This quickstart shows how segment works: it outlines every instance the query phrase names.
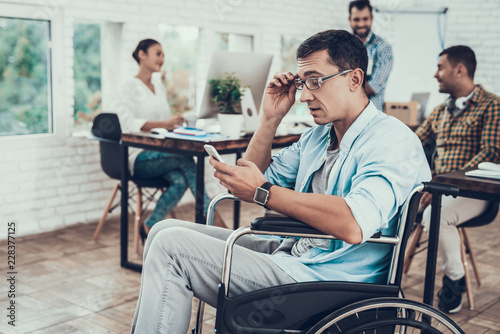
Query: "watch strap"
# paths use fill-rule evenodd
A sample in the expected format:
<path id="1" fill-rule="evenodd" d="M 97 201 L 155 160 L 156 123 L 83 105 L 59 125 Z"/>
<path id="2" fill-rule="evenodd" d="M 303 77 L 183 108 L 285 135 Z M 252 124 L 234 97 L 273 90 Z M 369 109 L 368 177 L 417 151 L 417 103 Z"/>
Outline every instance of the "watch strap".
<path id="1" fill-rule="evenodd" d="M 265 182 L 262 186 L 259 187 L 263 189 L 264 189 L 268 191 L 269 191 L 269 189 L 273 186 L 275 185 L 269 182 Z"/>

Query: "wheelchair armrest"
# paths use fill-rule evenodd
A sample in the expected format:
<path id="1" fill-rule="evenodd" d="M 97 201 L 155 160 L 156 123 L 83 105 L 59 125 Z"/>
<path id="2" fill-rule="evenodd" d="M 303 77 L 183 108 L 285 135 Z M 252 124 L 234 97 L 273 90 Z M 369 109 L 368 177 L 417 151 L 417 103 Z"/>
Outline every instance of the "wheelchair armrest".
<path id="1" fill-rule="evenodd" d="M 298 220 L 292 218 L 286 217 L 260 217 L 253 220 L 251 224 L 251 230 L 273 232 L 293 233 L 310 234 L 325 235 L 325 233 L 318 230 Z"/>
<path id="2" fill-rule="evenodd" d="M 455 198 L 458 196 L 459 192 L 459 187 L 455 185 L 452 185 L 434 182 L 423 182 L 424 188 L 423 190 L 432 194 L 438 194 L 447 196 L 451 196 Z"/>
<path id="3" fill-rule="evenodd" d="M 216 196 L 210 203 L 207 210 L 207 214 L 206 225 L 214 226 L 213 225 L 213 223 L 216 206 L 222 201 L 228 199 L 234 200 L 235 201 L 239 201 L 239 199 L 233 195 L 229 193 L 225 192 Z"/>
<path id="4" fill-rule="evenodd" d="M 327 234 L 314 228 L 307 224 L 295 219 L 287 217 L 260 217 L 253 220 L 251 224 L 251 230 L 258 231 L 274 232 L 291 233 L 309 234 L 320 235 L 325 235 Z M 382 232 L 378 231 L 370 238 L 380 238 Z"/>

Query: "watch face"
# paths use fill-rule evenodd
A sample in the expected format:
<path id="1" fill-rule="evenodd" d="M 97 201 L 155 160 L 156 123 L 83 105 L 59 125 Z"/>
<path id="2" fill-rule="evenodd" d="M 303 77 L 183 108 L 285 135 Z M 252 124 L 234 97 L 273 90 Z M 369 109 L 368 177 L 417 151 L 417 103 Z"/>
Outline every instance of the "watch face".
<path id="1" fill-rule="evenodd" d="M 264 205 L 267 203 L 267 200 L 269 192 L 266 190 L 259 187 L 256 190 L 254 197 L 254 201 L 259 204 Z"/>

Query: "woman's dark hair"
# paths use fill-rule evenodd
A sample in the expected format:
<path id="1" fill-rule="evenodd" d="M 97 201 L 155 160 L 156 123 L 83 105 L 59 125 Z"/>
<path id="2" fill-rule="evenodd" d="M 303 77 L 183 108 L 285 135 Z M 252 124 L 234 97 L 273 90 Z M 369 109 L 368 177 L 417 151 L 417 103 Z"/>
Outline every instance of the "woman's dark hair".
<path id="1" fill-rule="evenodd" d="M 140 50 L 145 51 L 143 52 L 147 53 L 147 50 L 152 46 L 156 44 L 161 44 L 157 41 L 152 39 L 143 39 L 145 40 L 141 40 L 132 54 L 132 56 L 136 61 L 139 65 L 140 64 L 140 60 L 138 55 Z"/>
<path id="2" fill-rule="evenodd" d="M 364 73 L 364 78 L 362 87 L 365 88 L 366 74 L 368 63 L 368 58 L 366 49 L 362 41 L 356 36 L 344 30 L 327 30 L 316 34 L 308 38 L 297 48 L 296 59 L 302 59 L 317 51 L 327 50 L 329 55 L 329 62 L 338 68 L 340 72 L 346 70 L 360 68 Z"/>

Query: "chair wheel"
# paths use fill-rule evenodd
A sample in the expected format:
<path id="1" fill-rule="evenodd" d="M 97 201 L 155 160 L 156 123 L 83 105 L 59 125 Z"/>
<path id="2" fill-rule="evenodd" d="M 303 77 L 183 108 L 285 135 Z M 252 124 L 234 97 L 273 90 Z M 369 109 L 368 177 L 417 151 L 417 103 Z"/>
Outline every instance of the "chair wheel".
<path id="1" fill-rule="evenodd" d="M 443 333 L 464 334 L 463 330 L 457 325 L 447 316 L 440 311 L 420 302 L 398 298 L 375 298 L 354 303 L 332 313 L 323 319 L 306 332 L 305 334 L 335 334 L 340 333 L 344 334 L 363 333 L 414 333 L 411 331 L 416 329 L 418 333 Z"/>

